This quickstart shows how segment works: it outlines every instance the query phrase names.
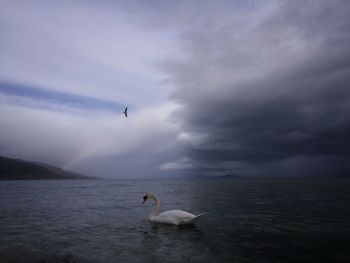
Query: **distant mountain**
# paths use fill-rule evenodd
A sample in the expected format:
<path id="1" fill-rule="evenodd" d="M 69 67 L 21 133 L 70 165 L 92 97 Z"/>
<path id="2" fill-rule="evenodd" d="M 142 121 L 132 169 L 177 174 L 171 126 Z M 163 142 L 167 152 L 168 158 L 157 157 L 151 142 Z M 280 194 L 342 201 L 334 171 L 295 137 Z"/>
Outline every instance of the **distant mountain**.
<path id="1" fill-rule="evenodd" d="M 89 179 L 93 178 L 84 176 L 71 172 L 69 172 L 57 167 L 27 161 L 0 156 L 0 180 L 24 180 L 47 179 Z"/>

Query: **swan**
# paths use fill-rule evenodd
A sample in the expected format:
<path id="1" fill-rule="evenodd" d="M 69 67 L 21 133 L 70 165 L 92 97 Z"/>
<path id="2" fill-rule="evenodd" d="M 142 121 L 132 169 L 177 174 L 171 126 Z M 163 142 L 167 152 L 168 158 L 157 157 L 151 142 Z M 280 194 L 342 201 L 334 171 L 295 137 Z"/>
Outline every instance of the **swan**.
<path id="1" fill-rule="evenodd" d="M 154 207 L 149 215 L 149 219 L 151 222 L 164 223 L 162 224 L 184 225 L 189 225 L 194 224 L 199 217 L 203 215 L 204 214 L 194 215 L 185 211 L 179 210 L 171 210 L 160 213 L 159 211 L 160 209 L 160 203 L 159 199 L 156 194 L 150 192 L 146 192 L 143 198 L 143 204 L 149 199 L 153 199 L 155 202 L 155 207 Z"/>

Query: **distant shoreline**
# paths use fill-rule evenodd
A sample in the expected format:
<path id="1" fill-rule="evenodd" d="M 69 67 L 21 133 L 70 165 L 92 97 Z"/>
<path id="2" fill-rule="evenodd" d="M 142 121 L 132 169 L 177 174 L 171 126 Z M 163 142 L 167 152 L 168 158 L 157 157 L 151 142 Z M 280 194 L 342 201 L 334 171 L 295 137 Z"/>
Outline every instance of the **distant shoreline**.
<path id="1" fill-rule="evenodd" d="M 95 177 L 91 177 L 64 170 L 58 167 L 26 161 L 19 159 L 15 159 L 7 157 L 0 156 L 0 181 L 11 180 L 60 180 L 67 179 L 71 180 L 82 179 L 95 179 Z"/>

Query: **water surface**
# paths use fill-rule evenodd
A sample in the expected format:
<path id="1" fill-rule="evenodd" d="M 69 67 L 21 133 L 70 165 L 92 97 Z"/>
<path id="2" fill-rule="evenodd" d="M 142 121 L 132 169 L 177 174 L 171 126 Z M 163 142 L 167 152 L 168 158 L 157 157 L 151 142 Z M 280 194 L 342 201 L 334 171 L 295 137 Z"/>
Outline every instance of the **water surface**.
<path id="1" fill-rule="evenodd" d="M 251 178 L 247 179 L 196 179 L 192 180 L 172 179 L 128 180 L 84 180 L 0 181 L 0 254 L 1 262 L 172 262 L 345 262 L 350 262 L 350 253 L 348 247 L 350 240 L 350 180 L 345 178 L 321 178 L 316 179 L 286 178 Z M 207 212 L 198 223 L 196 227 L 181 227 L 149 224 L 147 217 L 152 204 L 142 205 L 142 197 L 145 191 L 155 192 L 161 197 L 161 210 L 180 209 L 195 213 Z"/>

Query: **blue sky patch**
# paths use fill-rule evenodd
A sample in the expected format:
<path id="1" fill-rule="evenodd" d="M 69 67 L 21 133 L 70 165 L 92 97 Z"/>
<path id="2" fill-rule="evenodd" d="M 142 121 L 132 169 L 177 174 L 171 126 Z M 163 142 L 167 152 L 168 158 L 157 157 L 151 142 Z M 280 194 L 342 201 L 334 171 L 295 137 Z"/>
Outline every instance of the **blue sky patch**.
<path id="1" fill-rule="evenodd" d="M 77 108 L 92 110 L 101 110 L 120 111 L 125 108 L 125 105 L 116 102 L 94 98 L 86 96 L 77 95 L 58 91 L 48 90 L 41 88 L 19 84 L 0 81 L 0 93 L 17 96 L 26 97 L 50 103 Z"/>

